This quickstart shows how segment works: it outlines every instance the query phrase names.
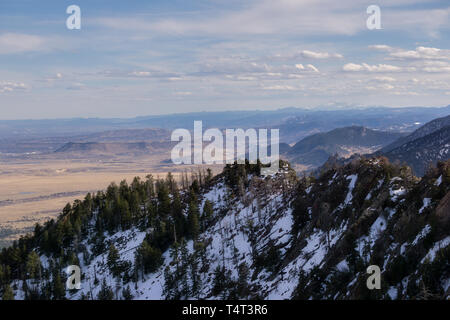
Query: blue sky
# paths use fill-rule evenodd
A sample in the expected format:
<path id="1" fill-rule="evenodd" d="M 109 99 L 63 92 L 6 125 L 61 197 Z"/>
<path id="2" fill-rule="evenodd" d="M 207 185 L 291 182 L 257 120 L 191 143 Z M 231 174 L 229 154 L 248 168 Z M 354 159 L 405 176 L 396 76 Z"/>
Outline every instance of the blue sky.
<path id="1" fill-rule="evenodd" d="M 450 104 L 450 5 L 448 1 L 419 0 L 362 1 L 354 0 L 271 0 L 123 1 L 1 0 L 0 8 L 0 119 L 80 117 L 127 117 L 178 112 L 255 109 L 273 109 L 290 106 L 307 107 L 354 105 L 363 106 L 442 106 Z M 68 30 L 65 24 L 67 7 L 73 3 L 81 7 L 81 30 Z M 376 3 L 381 9 L 381 30 L 368 30 L 366 7 Z"/>

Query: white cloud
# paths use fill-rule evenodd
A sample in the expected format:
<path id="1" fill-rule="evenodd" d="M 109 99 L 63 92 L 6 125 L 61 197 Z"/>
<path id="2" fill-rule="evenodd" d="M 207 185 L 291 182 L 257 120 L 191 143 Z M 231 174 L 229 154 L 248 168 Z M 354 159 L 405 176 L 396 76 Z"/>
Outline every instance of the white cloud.
<path id="1" fill-rule="evenodd" d="M 9 92 L 11 92 L 17 90 L 22 90 L 27 89 L 27 87 L 24 83 L 20 82 L 8 81 L 0 81 L 0 93 Z"/>
<path id="2" fill-rule="evenodd" d="M 188 96 L 192 95 L 192 92 L 188 91 L 177 91 L 179 92 L 174 92 L 174 95 L 179 96 Z"/>
<path id="3" fill-rule="evenodd" d="M 391 50 L 395 50 L 393 48 L 387 45 L 370 45 L 369 48 L 372 49 L 379 51 L 388 52 L 393 51 Z"/>
<path id="4" fill-rule="evenodd" d="M 87 87 L 84 83 L 78 82 L 73 82 L 75 83 L 71 83 L 67 88 L 66 86 L 66 90 L 75 90 L 75 91 L 87 89 Z"/>
<path id="5" fill-rule="evenodd" d="M 291 91 L 296 90 L 296 88 L 292 86 L 288 85 L 273 85 L 271 86 L 263 86 L 263 90 L 278 91 Z"/>
<path id="6" fill-rule="evenodd" d="M 142 76 L 146 77 L 150 76 L 151 73 L 147 71 L 134 71 L 129 74 L 131 76 L 143 77 Z"/>
<path id="7" fill-rule="evenodd" d="M 334 0 L 266 0 L 252 1 L 248 0 L 226 10 L 202 11 L 183 16 L 174 17 L 160 16 L 152 16 L 152 19 L 145 19 L 137 17 L 117 18 L 106 17 L 97 19 L 96 23 L 109 28 L 178 35 L 220 35 L 224 36 L 235 35 L 265 35 L 270 34 L 309 35 L 353 35 L 359 32 L 367 31 L 365 23 L 367 15 L 363 6 L 355 6 L 355 0 L 342 0 L 338 2 Z M 382 25 L 385 30 L 421 33 L 436 36 L 442 28 L 449 26 L 449 19 L 450 9 L 411 8 L 412 2 L 426 4 L 430 0 L 379 0 L 377 4 L 382 7 Z"/>
<path id="8" fill-rule="evenodd" d="M 150 31 L 160 33 L 178 35 L 228 35 L 245 34 L 254 35 L 277 34 L 295 34 L 299 35 L 324 34 L 339 34 L 349 35 L 354 34 L 358 31 L 364 30 L 365 25 L 358 22 L 358 17 L 365 16 L 364 11 L 354 10 L 349 3 L 338 6 L 331 0 L 305 1 L 281 0 L 276 1 L 268 0 L 262 1 L 251 1 L 242 6 L 226 11 L 216 10 L 207 14 L 191 15 L 186 17 L 172 18 L 164 17 L 150 20 L 133 17 L 123 18 L 100 18 L 95 21 L 99 24 L 109 28 L 128 30 Z M 343 10 L 343 6 L 350 10 Z"/>
<path id="9" fill-rule="evenodd" d="M 401 71 L 401 67 L 386 64 L 370 65 L 369 65 L 365 63 L 362 64 L 365 69 L 370 72 L 394 72 Z"/>
<path id="10" fill-rule="evenodd" d="M 27 52 L 34 51 L 38 51 L 44 49 L 45 40 L 41 37 L 32 35 L 13 33 L 5 33 L 0 35 L 0 54 L 11 54 Z"/>
<path id="11" fill-rule="evenodd" d="M 349 63 L 345 65 L 344 65 L 342 69 L 347 72 L 362 72 L 360 71 L 367 72 L 395 72 L 402 71 L 401 67 L 386 64 L 370 65 L 365 63 L 359 64 Z"/>
<path id="12" fill-rule="evenodd" d="M 395 82 L 396 80 L 395 78 L 386 76 L 383 76 L 379 77 L 374 77 L 374 80 L 381 82 Z"/>
<path id="13" fill-rule="evenodd" d="M 395 91 L 393 92 L 392 93 L 392 94 L 402 96 L 417 96 L 420 94 L 414 91 Z"/>
<path id="14" fill-rule="evenodd" d="M 320 71 L 314 66 L 315 65 L 310 64 L 309 63 L 306 67 L 311 70 L 317 73 Z"/>
<path id="15" fill-rule="evenodd" d="M 450 50 L 445 50 L 437 48 L 419 46 L 414 50 L 401 50 L 399 49 L 394 51 L 389 54 L 390 57 L 401 60 L 408 60 L 412 59 L 417 60 L 450 60 Z"/>
<path id="16" fill-rule="evenodd" d="M 315 66 L 311 64 L 307 64 L 306 67 L 302 64 L 296 64 L 295 67 L 297 70 L 304 71 L 312 71 L 318 73 L 319 71 Z"/>
<path id="17" fill-rule="evenodd" d="M 362 65 L 352 63 L 348 63 L 343 66 L 343 71 L 349 72 L 362 71 L 364 69 Z"/>
<path id="18" fill-rule="evenodd" d="M 391 90 L 395 88 L 395 87 L 389 84 L 383 84 L 381 87 L 386 90 Z"/>
<path id="19" fill-rule="evenodd" d="M 414 35 L 420 34 L 428 36 L 430 38 L 439 38 L 441 32 L 446 32 L 445 29 L 448 29 L 450 25 L 450 9 L 447 2 L 447 7 L 434 9 L 430 7 L 421 9 L 407 8 L 408 9 L 403 8 L 387 10 L 382 10 L 382 28 L 388 30 L 401 30 Z M 421 1 L 424 3 L 431 2 L 429 1 Z"/>
<path id="20" fill-rule="evenodd" d="M 323 59 L 338 58 L 342 58 L 344 57 L 340 54 L 324 52 L 316 52 L 307 50 L 303 50 L 300 54 L 305 58 L 314 59 Z"/>
<path id="21" fill-rule="evenodd" d="M 137 78 L 149 79 L 172 80 L 178 80 L 183 77 L 183 73 L 177 73 L 169 71 L 153 69 L 154 70 L 104 70 L 96 74 L 107 77 L 122 78 Z"/>
<path id="22" fill-rule="evenodd" d="M 450 66 L 446 66 L 448 67 L 426 67 L 422 68 L 423 71 L 429 73 L 448 73 L 446 72 L 450 73 Z"/>

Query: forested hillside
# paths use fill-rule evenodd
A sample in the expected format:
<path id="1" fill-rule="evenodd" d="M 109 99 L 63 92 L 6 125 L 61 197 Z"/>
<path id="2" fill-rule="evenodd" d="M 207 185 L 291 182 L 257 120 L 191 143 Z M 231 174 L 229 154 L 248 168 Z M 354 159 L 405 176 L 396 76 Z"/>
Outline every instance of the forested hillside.
<path id="1" fill-rule="evenodd" d="M 286 162 L 281 162 L 280 173 L 270 177 L 260 177 L 260 165 L 227 165 L 220 175 L 213 177 L 210 171 L 196 173 L 177 184 L 170 174 L 162 181 L 149 176 L 144 182 L 137 178 L 130 183 L 111 184 L 105 191 L 87 195 L 84 199 L 67 205 L 57 220 L 36 226 L 34 234 L 23 238 L 0 253 L 0 295 L 5 299 L 298 299 L 445 299 L 449 297 L 450 275 L 449 265 L 450 241 L 450 161 L 440 163 L 419 179 L 414 176 L 410 168 L 391 165 L 385 157 L 356 160 L 342 166 L 332 166 L 322 172 L 318 178 L 311 176 L 298 177 Z M 69 265 L 80 265 L 82 273 L 81 290 L 65 291 L 65 268 Z M 366 286 L 368 265 L 378 265 L 383 273 L 381 290 L 369 290 Z"/>

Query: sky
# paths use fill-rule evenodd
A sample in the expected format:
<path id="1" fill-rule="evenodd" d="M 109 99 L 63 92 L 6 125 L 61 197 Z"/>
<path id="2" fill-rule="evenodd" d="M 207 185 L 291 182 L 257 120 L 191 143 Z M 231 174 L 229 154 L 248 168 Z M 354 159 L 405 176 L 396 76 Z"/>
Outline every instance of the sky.
<path id="1" fill-rule="evenodd" d="M 204 111 L 243 110 L 267 110 L 288 107 L 306 108 L 356 106 L 445 106 L 450 104 L 450 2 L 446 0 L 276 0 L 154 0 L 150 1 L 60 0 L 0 0 L 0 119 L 25 119 L 87 117 L 131 117 L 147 115 Z M 81 30 L 71 30 L 66 27 L 67 9 L 72 4 L 81 8 Z M 379 5 L 381 29 L 370 30 L 366 23 L 370 15 L 366 9 L 371 5 Z"/>

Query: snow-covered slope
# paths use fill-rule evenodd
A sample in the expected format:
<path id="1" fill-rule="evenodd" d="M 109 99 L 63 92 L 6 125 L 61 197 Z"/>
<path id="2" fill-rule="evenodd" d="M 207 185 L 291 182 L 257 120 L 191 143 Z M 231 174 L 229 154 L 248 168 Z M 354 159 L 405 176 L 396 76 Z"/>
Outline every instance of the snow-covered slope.
<path id="1" fill-rule="evenodd" d="M 197 236 L 178 239 L 162 252 L 162 260 L 156 271 L 144 272 L 138 267 L 136 257 L 142 242 L 156 232 L 154 227 L 137 223 L 102 234 L 103 249 L 98 249 L 98 216 L 103 209 L 94 203 L 78 239 L 62 246 L 62 253 L 75 252 L 77 258 L 65 259 L 62 254 L 49 254 L 35 237 L 31 242 L 35 244 L 32 250 L 40 254 L 42 272 L 40 277 L 16 276 L 11 282 L 16 298 L 29 297 L 32 290 L 42 295 L 46 287 L 50 288 L 46 298 L 54 298 L 55 265 L 63 278 L 64 260 L 77 261 L 83 274 L 81 289 L 65 292 L 66 299 L 98 299 L 107 290 L 111 299 L 221 299 L 225 298 L 244 299 L 394 299 L 449 298 L 450 202 L 450 162 L 444 163 L 420 180 L 413 176 L 410 169 L 390 165 L 384 157 L 369 160 L 361 160 L 323 172 L 320 178 L 306 177 L 298 179 L 286 164 L 280 173 L 270 178 L 262 178 L 249 169 L 233 167 L 202 187 L 195 198 L 199 208 L 204 208 L 206 202 L 213 203 L 213 214 Z M 382 273 L 382 289 L 370 291 L 365 284 L 368 276 L 366 270 L 369 265 L 378 265 Z M 124 267 L 115 272 L 110 264 L 108 247 L 112 244 L 119 251 L 118 263 Z M 183 192 L 183 216 L 189 217 L 189 205 L 185 204 L 187 192 Z M 23 278 L 28 279 L 24 290 Z"/>

